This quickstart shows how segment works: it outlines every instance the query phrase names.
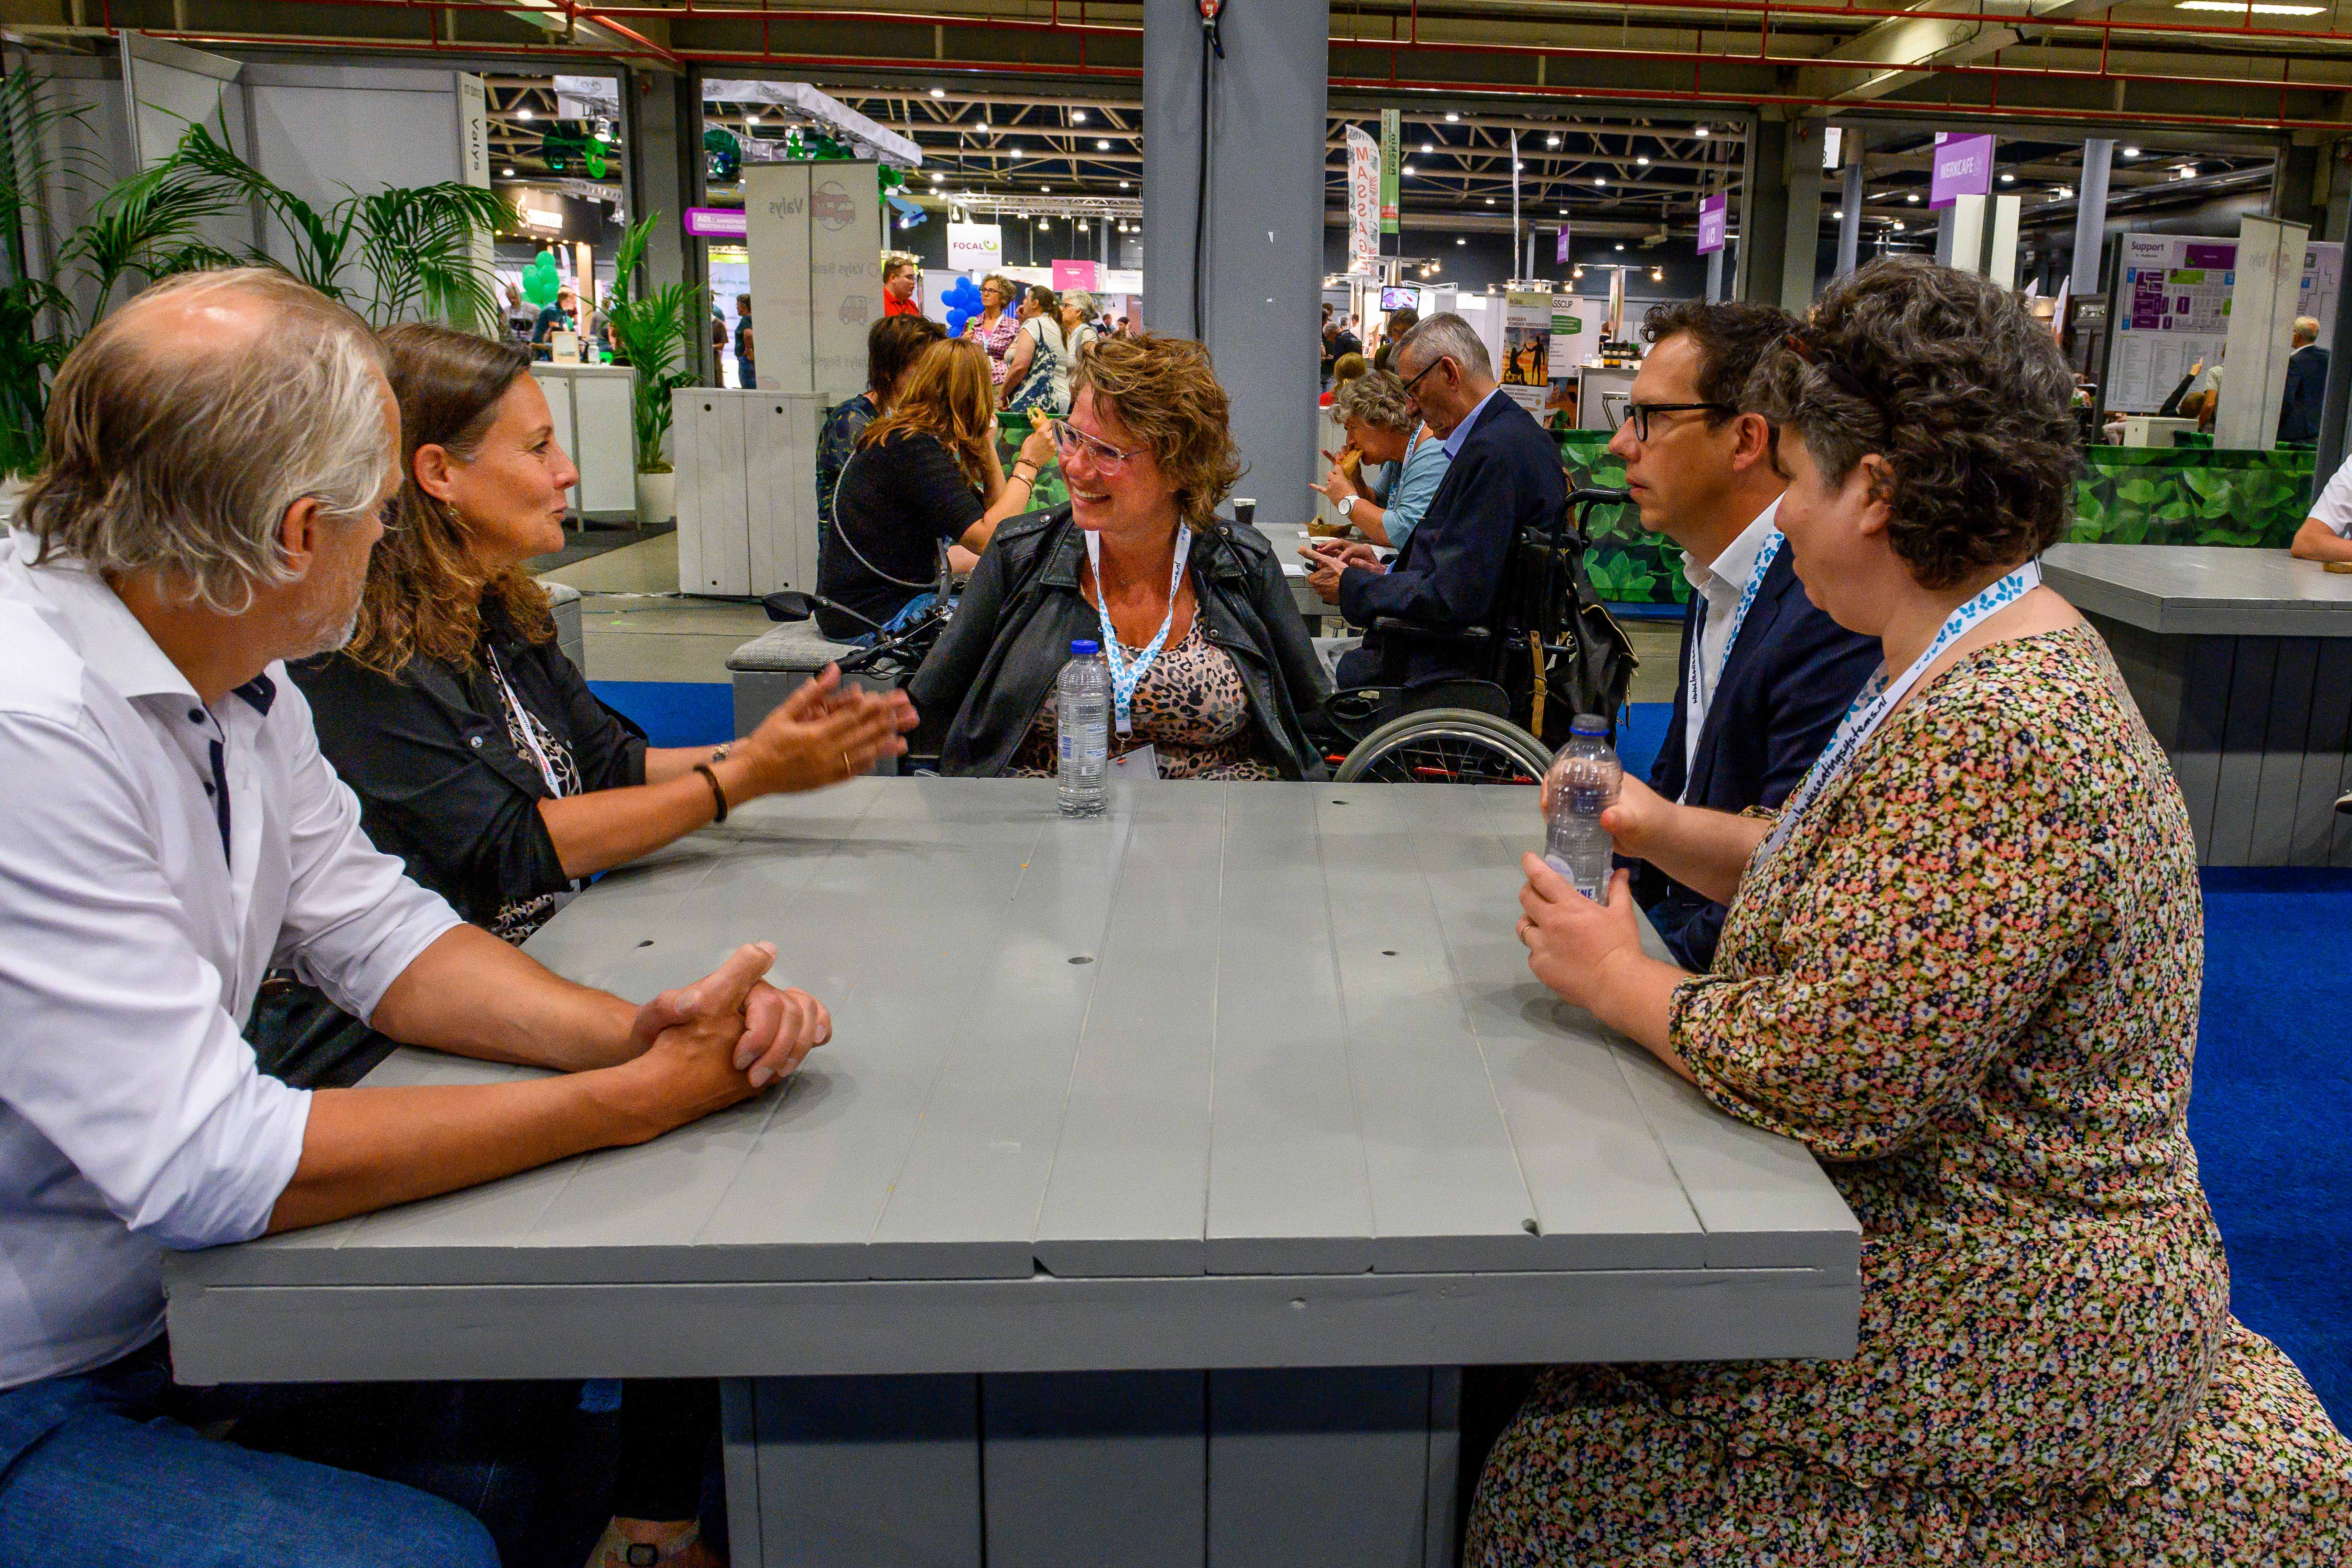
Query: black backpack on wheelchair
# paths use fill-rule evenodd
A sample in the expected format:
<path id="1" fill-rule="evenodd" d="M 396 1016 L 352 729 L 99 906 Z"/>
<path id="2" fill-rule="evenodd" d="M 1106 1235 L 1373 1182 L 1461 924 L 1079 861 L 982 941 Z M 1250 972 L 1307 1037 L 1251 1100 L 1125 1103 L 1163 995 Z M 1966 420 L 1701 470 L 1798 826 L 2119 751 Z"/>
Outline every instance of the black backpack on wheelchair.
<path id="1" fill-rule="evenodd" d="M 1349 689 L 1335 695 L 1322 714 L 1339 782 L 1537 783 L 1580 711 L 1617 717 L 1623 706 L 1636 664 L 1630 640 L 1593 589 L 1585 563 L 1591 507 L 1626 501 L 1623 490 L 1574 490 L 1547 530 L 1523 529 L 1507 552 L 1504 572 L 1485 625 L 1441 629 L 1383 616 L 1370 629 L 1379 637 L 1444 643 L 1477 675 L 1402 687 Z"/>

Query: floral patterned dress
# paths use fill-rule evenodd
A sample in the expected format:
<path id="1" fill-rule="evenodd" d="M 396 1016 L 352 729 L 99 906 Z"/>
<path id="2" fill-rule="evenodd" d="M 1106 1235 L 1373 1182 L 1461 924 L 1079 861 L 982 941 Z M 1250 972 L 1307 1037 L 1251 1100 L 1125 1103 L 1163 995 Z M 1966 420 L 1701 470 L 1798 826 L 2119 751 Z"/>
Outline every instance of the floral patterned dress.
<path id="1" fill-rule="evenodd" d="M 1259 746 L 1242 678 L 1230 655 L 1206 638 L 1197 615 L 1185 637 L 1157 658 L 1137 687 L 1130 710 L 1132 737 L 1111 736 L 1114 753 L 1148 744 L 1153 748 L 1160 779 L 1273 780 L 1282 776 Z M 1051 691 L 1007 768 L 1013 776 L 1055 776 L 1058 766 L 1056 696 Z M 1131 661 L 1142 651 L 1121 643 L 1122 652 Z"/>
<path id="2" fill-rule="evenodd" d="M 993 326 L 985 325 L 982 317 L 976 314 L 966 324 L 963 336 L 981 344 L 988 354 L 992 382 L 1001 389 L 1006 375 L 1005 357 L 1020 330 L 1021 323 L 1013 310 L 1009 307 L 1001 310 Z"/>
<path id="3" fill-rule="evenodd" d="M 1671 1009 L 1671 1044 L 1717 1107 L 1808 1144 L 1862 1222 L 1860 1352 L 1852 1360 L 1549 1369 L 1496 1447 L 1481 1485 L 1466 1561 L 1475 1564 L 1821 1564 L 2316 1565 L 2352 1563 L 2352 1452 L 2289 1361 L 2230 1316 L 2227 1268 L 2185 1127 L 2201 978 L 2201 910 L 2190 829 L 2177 785 L 2095 631 L 2084 626 L 1998 644 L 1966 658 L 1894 714 L 1769 859 L 1750 865 L 1710 973 L 1683 983 Z"/>

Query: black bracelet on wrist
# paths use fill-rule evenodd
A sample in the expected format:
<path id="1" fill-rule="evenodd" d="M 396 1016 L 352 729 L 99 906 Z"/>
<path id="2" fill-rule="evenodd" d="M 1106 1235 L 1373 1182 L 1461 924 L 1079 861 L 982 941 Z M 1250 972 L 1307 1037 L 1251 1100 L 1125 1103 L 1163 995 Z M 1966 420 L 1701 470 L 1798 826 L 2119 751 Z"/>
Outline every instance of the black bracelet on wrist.
<path id="1" fill-rule="evenodd" d="M 693 763 L 693 770 L 702 774 L 709 785 L 715 804 L 714 824 L 723 823 L 728 817 L 729 804 L 723 788 L 712 766 L 706 763 Z"/>

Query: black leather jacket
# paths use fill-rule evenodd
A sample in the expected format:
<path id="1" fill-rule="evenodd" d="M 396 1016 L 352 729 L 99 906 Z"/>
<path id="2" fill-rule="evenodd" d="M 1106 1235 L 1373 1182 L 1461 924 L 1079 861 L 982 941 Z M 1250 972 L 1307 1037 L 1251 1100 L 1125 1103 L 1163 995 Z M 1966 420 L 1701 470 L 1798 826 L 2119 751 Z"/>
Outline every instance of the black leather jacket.
<path id="1" fill-rule="evenodd" d="M 922 721 L 913 749 L 938 752 L 945 774 L 992 776 L 1003 772 L 1053 689 L 1074 639 L 1099 639 L 1099 616 L 1079 590 L 1085 542 L 1066 506 L 1008 520 L 999 526 L 933 651 L 906 687 Z M 1230 655 L 1241 675 L 1261 750 L 1287 780 L 1328 777 L 1321 754 L 1305 734 L 1300 716 L 1323 703 L 1330 689 L 1273 550 L 1255 530 L 1221 520 L 1213 530 L 1196 531 L 1188 566 L 1205 637 Z"/>

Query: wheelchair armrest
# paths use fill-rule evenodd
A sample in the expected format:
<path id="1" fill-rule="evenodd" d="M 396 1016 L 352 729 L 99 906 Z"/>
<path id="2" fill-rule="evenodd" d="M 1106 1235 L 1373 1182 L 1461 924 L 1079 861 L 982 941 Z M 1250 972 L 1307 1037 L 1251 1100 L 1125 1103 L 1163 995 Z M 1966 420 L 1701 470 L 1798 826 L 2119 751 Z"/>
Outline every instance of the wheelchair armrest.
<path id="1" fill-rule="evenodd" d="M 1491 629 L 1483 626 L 1469 626 L 1455 627 L 1433 627 L 1392 616 L 1376 616 L 1370 629 L 1373 634 L 1385 637 L 1392 637 L 1409 638 L 1428 642 L 1442 642 L 1474 647 L 1484 646 L 1492 640 Z"/>

